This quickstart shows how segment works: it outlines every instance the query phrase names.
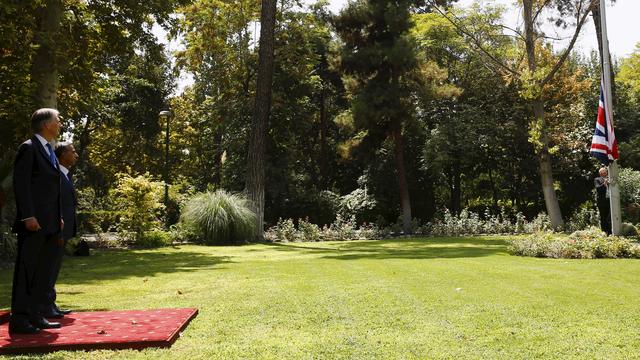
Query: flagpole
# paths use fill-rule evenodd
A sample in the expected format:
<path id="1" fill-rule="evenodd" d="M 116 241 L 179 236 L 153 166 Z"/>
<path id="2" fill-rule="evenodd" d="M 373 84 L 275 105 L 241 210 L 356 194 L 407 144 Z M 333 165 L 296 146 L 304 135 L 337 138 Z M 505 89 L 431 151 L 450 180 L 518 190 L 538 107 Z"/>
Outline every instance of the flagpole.
<path id="1" fill-rule="evenodd" d="M 610 62 L 609 45 L 607 33 L 606 18 L 606 0 L 600 0 L 600 13 L 602 40 L 602 68 L 604 83 L 604 96 L 606 104 L 605 108 L 607 110 L 605 115 L 613 129 L 613 115 L 611 73 L 610 71 L 611 67 Z M 613 235 L 620 235 L 621 227 L 621 218 L 620 197 L 618 180 L 618 165 L 616 160 L 610 163 L 608 172 L 609 178 L 610 204 L 612 232 Z"/>

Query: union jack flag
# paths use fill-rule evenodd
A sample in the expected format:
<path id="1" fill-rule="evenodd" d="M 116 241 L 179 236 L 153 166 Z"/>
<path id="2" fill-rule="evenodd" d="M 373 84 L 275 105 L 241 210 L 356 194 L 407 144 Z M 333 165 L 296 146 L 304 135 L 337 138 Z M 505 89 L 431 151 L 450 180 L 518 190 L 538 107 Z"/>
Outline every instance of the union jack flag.
<path id="1" fill-rule="evenodd" d="M 607 102 L 605 101 L 604 88 L 603 84 L 601 82 L 601 88 L 597 119 L 596 123 L 595 132 L 593 136 L 590 152 L 592 156 L 596 157 L 603 165 L 608 165 L 619 158 L 617 141 L 615 137 L 612 119 L 612 114 L 607 107 Z"/>

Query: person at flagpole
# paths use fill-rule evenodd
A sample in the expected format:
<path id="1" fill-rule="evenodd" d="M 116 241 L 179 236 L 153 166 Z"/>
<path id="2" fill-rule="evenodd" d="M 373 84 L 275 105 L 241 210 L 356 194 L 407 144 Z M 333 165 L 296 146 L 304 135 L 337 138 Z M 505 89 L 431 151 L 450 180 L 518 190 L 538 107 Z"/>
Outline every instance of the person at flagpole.
<path id="1" fill-rule="evenodd" d="M 610 197 L 608 173 L 607 168 L 603 166 L 599 170 L 599 176 L 594 179 L 596 191 L 596 201 L 599 212 L 601 230 L 605 232 L 607 235 L 611 235 L 611 227 L 610 204 Z"/>
<path id="2" fill-rule="evenodd" d="M 615 235 L 619 235 L 621 231 L 621 224 L 620 191 L 618 181 L 618 168 L 617 161 L 619 158 L 617 142 L 614 132 L 612 96 L 612 83 L 611 68 L 609 50 L 609 43 L 607 34 L 606 7 L 606 0 L 599 1 L 601 37 L 601 46 L 600 50 L 602 70 L 601 94 L 595 133 L 592 142 L 591 154 L 598 158 L 603 166 L 607 166 L 608 180 L 608 190 L 610 197 L 611 234 Z"/>
<path id="3" fill-rule="evenodd" d="M 601 229 L 608 235 L 612 235 L 611 202 L 611 196 L 610 181 L 608 174 L 607 166 L 619 158 L 618 147 L 608 107 L 608 103 L 605 99 L 604 80 L 601 86 L 601 91 L 595 130 L 592 140 L 590 153 L 599 160 L 602 166 L 599 170 L 599 176 L 595 178 L 594 182 L 596 190 L 596 201 L 599 212 Z"/>

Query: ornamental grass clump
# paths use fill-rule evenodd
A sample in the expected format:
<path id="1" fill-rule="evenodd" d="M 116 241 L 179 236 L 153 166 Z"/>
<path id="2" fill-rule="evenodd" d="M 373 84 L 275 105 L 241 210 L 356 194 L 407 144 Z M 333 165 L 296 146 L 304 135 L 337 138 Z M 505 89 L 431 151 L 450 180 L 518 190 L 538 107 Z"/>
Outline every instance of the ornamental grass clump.
<path id="1" fill-rule="evenodd" d="M 253 239 L 256 233 L 256 215 L 248 208 L 248 200 L 237 194 L 232 194 L 222 190 L 218 190 L 214 192 L 205 192 L 194 195 L 185 205 L 181 218 L 185 226 L 189 227 L 198 240 L 208 245 L 232 245 L 244 243 Z"/>
<path id="2" fill-rule="evenodd" d="M 593 227 L 586 230 L 577 231 L 568 236 L 562 234 L 558 234 L 547 232 L 538 232 L 524 238 L 512 240 L 509 246 L 509 251 L 513 254 L 523 256 L 555 258 L 573 258 L 577 259 L 610 258 L 640 258 L 640 244 L 630 239 L 614 236 L 608 236 L 598 228 Z"/>

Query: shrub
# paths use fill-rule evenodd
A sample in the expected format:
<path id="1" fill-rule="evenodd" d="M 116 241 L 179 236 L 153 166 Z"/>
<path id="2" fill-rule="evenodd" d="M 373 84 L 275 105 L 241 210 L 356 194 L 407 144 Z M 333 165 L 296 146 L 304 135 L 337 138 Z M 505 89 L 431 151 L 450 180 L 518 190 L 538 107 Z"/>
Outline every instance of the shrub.
<path id="1" fill-rule="evenodd" d="M 248 208 L 248 200 L 238 194 L 231 194 L 221 189 L 214 192 L 207 192 L 196 194 L 186 202 L 181 219 L 196 235 L 203 243 L 210 245 L 222 245 L 237 244 L 252 240 L 256 233 L 256 215 Z"/>
<path id="2" fill-rule="evenodd" d="M 537 228 L 544 228 L 545 216 L 547 215 L 540 215 L 534 222 L 528 223 L 523 214 L 519 213 L 515 214 L 515 220 L 513 223 L 503 208 L 499 214 L 491 214 L 488 209 L 482 217 L 476 213 L 467 209 L 463 209 L 459 215 L 452 214 L 445 208 L 442 220 L 438 219 L 419 228 L 421 234 L 439 236 L 477 235 L 486 234 L 509 234 L 530 232 Z"/>
<path id="3" fill-rule="evenodd" d="M 95 240 L 91 242 L 91 246 L 97 248 L 121 248 L 126 246 L 125 242 L 121 236 L 117 236 L 115 237 L 110 235 L 106 233 L 96 233 L 94 239 Z"/>
<path id="4" fill-rule="evenodd" d="M 357 239 L 356 232 L 357 225 L 356 223 L 355 216 L 352 216 L 348 219 L 341 216 L 337 216 L 335 222 L 331 224 L 330 228 L 335 232 L 337 240 L 344 240 Z"/>
<path id="5" fill-rule="evenodd" d="M 141 239 L 136 243 L 137 246 L 145 248 L 152 248 L 163 247 L 168 246 L 172 244 L 171 233 L 165 231 L 159 230 L 153 230 L 145 233 Z"/>
<path id="6" fill-rule="evenodd" d="M 350 193 L 341 197 L 340 199 L 339 206 L 338 215 L 345 219 L 356 218 L 359 222 L 364 221 L 370 221 L 374 210 L 377 204 L 375 199 L 369 192 L 367 188 L 367 176 L 363 175 L 358 180 L 359 187 Z"/>
<path id="7" fill-rule="evenodd" d="M 113 204 L 119 199 L 115 196 L 106 196 L 98 197 L 94 189 L 90 188 L 77 189 L 77 201 L 78 233 L 96 233 L 101 232 L 116 231 L 119 223 L 122 212 L 116 209 L 117 205 Z"/>
<path id="8" fill-rule="evenodd" d="M 78 237 L 74 237 L 72 238 L 67 240 L 65 244 L 64 251 L 66 255 L 72 256 L 77 249 L 82 238 Z"/>
<path id="9" fill-rule="evenodd" d="M 309 242 L 316 242 L 321 240 L 321 231 L 318 225 L 310 223 L 307 218 L 304 220 L 300 219 L 299 223 L 299 227 L 303 240 Z"/>
<path id="10" fill-rule="evenodd" d="M 619 173 L 618 182 L 620 187 L 620 191 L 621 201 L 624 203 L 633 203 L 640 204 L 640 171 L 635 170 L 627 168 L 622 168 Z"/>
<path id="11" fill-rule="evenodd" d="M 146 232 L 160 229 L 162 225 L 159 219 L 160 211 L 165 208 L 161 202 L 163 187 L 162 183 L 152 181 L 150 175 L 146 174 L 134 177 L 124 174 L 119 174 L 118 185 L 114 192 L 115 197 L 114 200 L 117 208 L 121 211 L 121 215 L 119 219 L 119 231 L 120 235 L 123 240 L 132 240 L 136 244 L 142 241 Z"/>
<path id="12" fill-rule="evenodd" d="M 581 205 L 579 209 L 574 213 L 566 224 L 566 230 L 571 231 L 576 231 L 586 229 L 590 227 L 595 227 L 599 226 L 599 216 L 598 211 L 595 207 L 592 201 L 587 201 Z"/>
<path id="13" fill-rule="evenodd" d="M 524 226 L 525 230 L 525 233 L 532 233 L 545 231 L 549 231 L 551 228 L 551 222 L 549 216 L 545 213 L 540 213 L 534 220 Z"/>
<path id="14" fill-rule="evenodd" d="M 640 207 L 640 171 L 627 168 L 622 168 L 619 173 L 618 180 L 620 188 L 620 198 L 623 211 L 623 216 L 625 220 L 636 223 L 640 221 L 640 211 L 638 210 Z"/>
<path id="15" fill-rule="evenodd" d="M 365 223 L 359 227 L 357 231 L 357 235 L 358 239 L 365 239 L 369 240 L 374 239 L 379 239 L 389 236 L 384 230 L 380 229 L 374 224 Z"/>
<path id="16" fill-rule="evenodd" d="M 170 226 L 170 236 L 173 241 L 178 242 L 198 242 L 198 235 L 196 229 L 185 222 L 178 222 L 178 223 Z"/>
<path id="17" fill-rule="evenodd" d="M 118 211 L 93 209 L 91 210 L 79 210 L 77 213 L 79 232 L 82 233 L 93 233 L 114 231 L 118 229 L 118 224 L 124 212 Z"/>
<path id="18" fill-rule="evenodd" d="M 620 235 L 622 236 L 629 237 L 634 237 L 638 236 L 638 231 L 636 227 L 632 224 L 626 223 L 622 223 L 621 226 L 621 231 Z"/>
<path id="19" fill-rule="evenodd" d="M 289 242 L 300 241 L 305 242 L 328 241 L 340 241 L 362 239 L 378 239 L 384 236 L 384 232 L 380 230 L 375 226 L 370 224 L 364 224 L 359 227 L 355 224 L 354 218 L 346 220 L 339 215 L 331 225 L 321 228 L 305 219 L 298 219 L 298 228 L 292 219 L 280 219 L 276 225 L 268 229 L 265 233 L 265 237 L 268 241 L 277 242 Z"/>
<path id="20" fill-rule="evenodd" d="M 627 258 L 631 257 L 636 258 L 640 258 L 640 245 L 631 240 L 614 236 L 608 236 L 597 228 L 593 227 L 586 230 L 577 231 L 568 236 L 564 235 L 547 232 L 542 233 L 538 232 L 521 239 L 512 240 L 508 248 L 512 254 L 523 256 L 558 258 Z"/>
<path id="21" fill-rule="evenodd" d="M 275 236 L 276 241 L 291 242 L 296 241 L 297 235 L 297 231 L 294 223 L 292 219 L 285 219 L 279 218 L 278 222 L 273 229 Z"/>

